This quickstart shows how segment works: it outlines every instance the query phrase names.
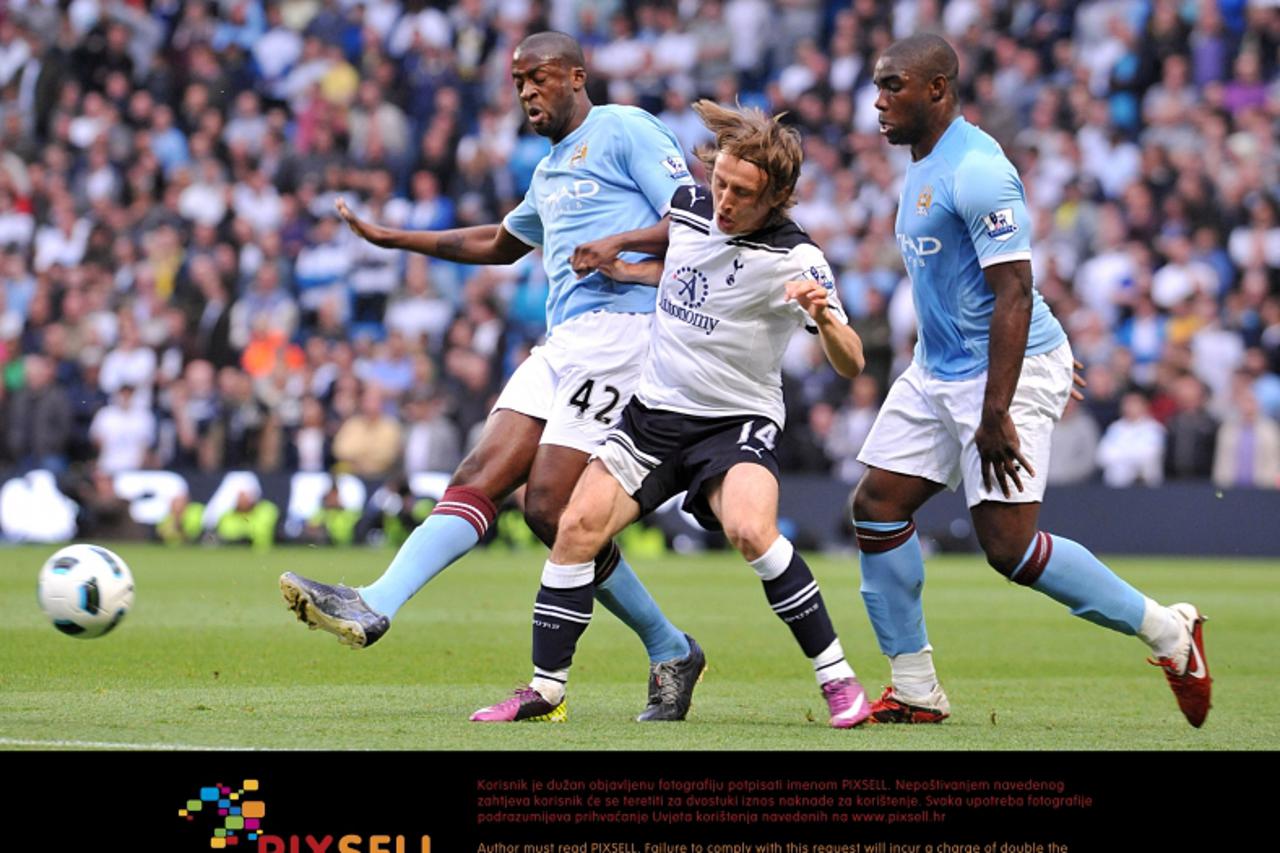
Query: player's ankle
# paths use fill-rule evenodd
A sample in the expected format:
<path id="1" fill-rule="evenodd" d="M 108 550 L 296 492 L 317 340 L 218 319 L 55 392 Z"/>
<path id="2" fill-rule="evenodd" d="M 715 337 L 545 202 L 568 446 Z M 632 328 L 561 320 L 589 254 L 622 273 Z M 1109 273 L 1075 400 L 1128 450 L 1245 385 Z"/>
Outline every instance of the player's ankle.
<path id="1" fill-rule="evenodd" d="M 537 692 L 551 705 L 557 705 L 563 700 L 566 690 L 565 684 L 553 680 L 535 676 L 530 682 L 530 687 Z"/>

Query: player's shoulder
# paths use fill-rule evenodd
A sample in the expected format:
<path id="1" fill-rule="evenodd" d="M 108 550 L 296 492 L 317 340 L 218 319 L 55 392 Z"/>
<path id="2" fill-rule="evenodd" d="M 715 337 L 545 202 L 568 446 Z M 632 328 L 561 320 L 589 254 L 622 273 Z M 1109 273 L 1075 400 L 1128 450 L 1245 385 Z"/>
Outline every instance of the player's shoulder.
<path id="1" fill-rule="evenodd" d="M 685 185 L 676 188 L 671 199 L 670 213 L 674 221 L 708 234 L 714 213 L 710 192 L 704 187 L 696 185 Z"/>
<path id="2" fill-rule="evenodd" d="M 808 258 L 814 252 L 821 257 L 821 251 L 811 237 L 798 223 L 788 217 L 779 217 L 768 225 L 752 233 L 730 239 L 729 244 L 779 255 L 790 255 Z"/>
<path id="3" fill-rule="evenodd" d="M 618 135 L 625 135 L 633 130 L 650 128 L 670 133 L 667 127 L 654 115 L 639 107 L 624 105 L 609 104 L 594 106 L 591 111 L 596 117 L 596 126 Z"/>
<path id="4" fill-rule="evenodd" d="M 983 181 L 1017 176 L 1016 169 L 996 140 L 980 128 L 966 122 L 959 143 L 948 152 L 957 183 L 972 183 L 980 185 Z"/>

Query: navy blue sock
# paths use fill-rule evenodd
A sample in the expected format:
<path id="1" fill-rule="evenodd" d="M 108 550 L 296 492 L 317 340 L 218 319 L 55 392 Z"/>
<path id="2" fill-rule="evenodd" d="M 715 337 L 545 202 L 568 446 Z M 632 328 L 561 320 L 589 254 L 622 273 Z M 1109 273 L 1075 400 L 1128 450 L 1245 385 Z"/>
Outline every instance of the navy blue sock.
<path id="1" fill-rule="evenodd" d="M 765 554 L 750 563 L 761 579 L 766 596 L 773 610 L 788 626 L 807 657 L 814 658 L 828 649 L 837 638 L 817 584 L 808 566 L 788 540 L 780 536 Z"/>
<path id="2" fill-rule="evenodd" d="M 589 624 L 592 613 L 594 564 L 590 562 L 574 565 L 558 565 L 548 560 L 544 567 L 541 584 L 533 610 L 532 653 L 535 677 L 545 678 L 562 683 L 566 681 L 578 640 Z"/>

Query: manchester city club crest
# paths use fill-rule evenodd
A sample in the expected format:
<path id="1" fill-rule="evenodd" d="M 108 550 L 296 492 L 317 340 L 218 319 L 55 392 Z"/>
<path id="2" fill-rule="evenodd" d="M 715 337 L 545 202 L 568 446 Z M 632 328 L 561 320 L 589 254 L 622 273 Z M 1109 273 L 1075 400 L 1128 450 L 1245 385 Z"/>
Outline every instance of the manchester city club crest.
<path id="1" fill-rule="evenodd" d="M 588 146 L 586 142 L 582 142 L 574 151 L 569 162 L 569 168 L 574 168 L 584 163 L 587 157 L 588 151 Z"/>
<path id="2" fill-rule="evenodd" d="M 922 190 L 917 199 L 916 206 L 916 211 L 917 215 L 924 216 L 928 216 L 933 200 L 932 185 L 926 185 Z"/>

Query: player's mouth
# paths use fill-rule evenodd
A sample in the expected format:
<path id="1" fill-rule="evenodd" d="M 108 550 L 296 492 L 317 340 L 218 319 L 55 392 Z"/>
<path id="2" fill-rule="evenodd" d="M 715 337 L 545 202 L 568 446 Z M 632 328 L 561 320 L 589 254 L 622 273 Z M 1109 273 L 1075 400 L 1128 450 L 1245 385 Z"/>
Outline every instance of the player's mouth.
<path id="1" fill-rule="evenodd" d="M 723 232 L 729 233 L 734 225 L 734 221 L 723 214 L 717 212 L 716 217 L 718 228 Z"/>
<path id="2" fill-rule="evenodd" d="M 534 105 L 530 105 L 526 107 L 526 114 L 529 120 L 533 124 L 537 124 L 545 117 L 546 113 L 541 107 Z"/>

